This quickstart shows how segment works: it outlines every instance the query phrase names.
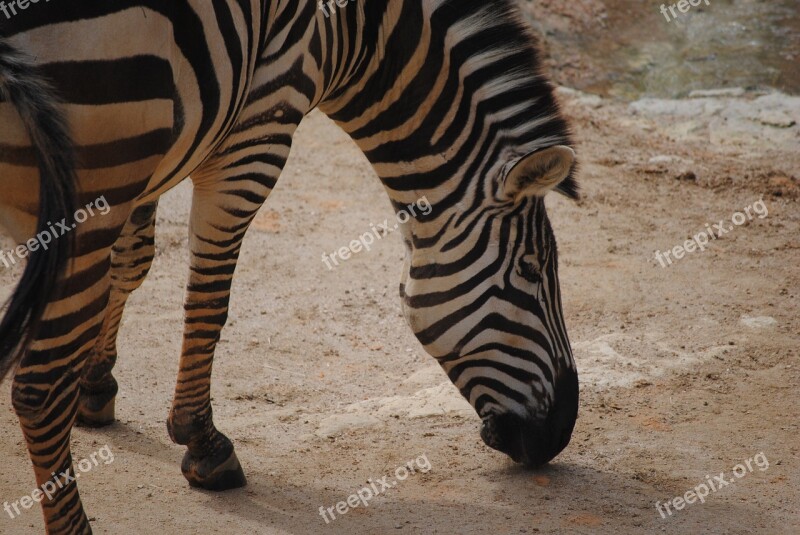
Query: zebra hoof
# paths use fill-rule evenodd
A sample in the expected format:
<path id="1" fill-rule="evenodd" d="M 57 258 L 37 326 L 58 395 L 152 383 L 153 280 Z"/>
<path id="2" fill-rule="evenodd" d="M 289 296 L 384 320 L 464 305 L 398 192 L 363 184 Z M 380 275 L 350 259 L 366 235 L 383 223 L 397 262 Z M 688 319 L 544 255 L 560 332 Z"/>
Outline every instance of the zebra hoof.
<path id="1" fill-rule="evenodd" d="M 80 426 L 92 428 L 99 428 L 107 426 L 111 424 L 115 421 L 115 395 L 109 399 L 107 394 L 92 395 L 86 394 L 81 394 L 79 401 L 78 413 L 76 423 Z"/>
<path id="2" fill-rule="evenodd" d="M 246 486 L 246 478 L 238 459 L 231 445 L 230 454 L 221 459 L 220 455 L 212 455 L 204 457 L 197 457 L 187 451 L 182 462 L 182 473 L 191 486 L 213 491 L 222 491 Z"/>

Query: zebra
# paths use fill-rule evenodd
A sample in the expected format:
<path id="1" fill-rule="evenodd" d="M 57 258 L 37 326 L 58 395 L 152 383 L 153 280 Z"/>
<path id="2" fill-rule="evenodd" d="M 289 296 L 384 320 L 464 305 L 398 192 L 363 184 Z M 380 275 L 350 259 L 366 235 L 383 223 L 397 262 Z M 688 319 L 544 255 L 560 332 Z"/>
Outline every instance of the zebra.
<path id="1" fill-rule="evenodd" d="M 578 415 L 578 376 L 563 317 L 554 234 L 543 201 L 550 190 L 578 199 L 577 166 L 570 131 L 542 70 L 534 38 L 512 0 L 377 0 L 349 2 L 325 16 L 314 1 L 202 0 L 33 3 L 0 26 L 0 178 L 0 223 L 18 243 L 27 243 L 54 222 L 71 221 L 76 208 L 103 196 L 111 207 L 107 215 L 82 222 L 47 248 L 31 249 L 28 263 L 0 324 L 0 378 L 13 370 L 12 405 L 20 421 L 39 486 L 71 467 L 69 439 L 74 422 L 97 427 L 113 422 L 118 385 L 111 372 L 117 357 L 116 339 L 127 297 L 143 283 L 154 256 L 154 228 L 159 196 L 190 176 L 194 186 L 190 219 L 190 273 L 186 291 L 184 335 L 175 395 L 167 423 L 170 439 L 187 448 L 181 468 L 190 485 L 218 491 L 239 487 L 247 482 L 231 441 L 214 426 L 210 398 L 211 369 L 216 345 L 227 317 L 231 284 L 245 233 L 286 163 L 296 127 L 311 110 L 320 109 L 349 134 L 370 161 L 396 209 L 425 197 L 433 206 L 429 214 L 416 213 L 401 229 L 405 253 L 399 292 L 404 317 L 425 350 L 436 359 L 481 419 L 480 435 L 487 445 L 530 467 L 548 463 L 568 445 Z M 41 502 L 48 533 L 91 533 L 74 480 Z"/>

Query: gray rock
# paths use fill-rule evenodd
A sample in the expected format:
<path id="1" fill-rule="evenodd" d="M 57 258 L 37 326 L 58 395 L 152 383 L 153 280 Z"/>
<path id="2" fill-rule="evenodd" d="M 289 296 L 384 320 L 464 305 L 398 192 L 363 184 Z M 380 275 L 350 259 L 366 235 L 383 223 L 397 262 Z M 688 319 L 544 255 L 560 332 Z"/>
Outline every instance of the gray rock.
<path id="1" fill-rule="evenodd" d="M 703 98 L 726 97 L 739 97 L 745 95 L 745 89 L 736 87 L 738 88 L 726 88 L 703 90 L 694 90 L 689 93 L 689 98 Z"/>
<path id="2" fill-rule="evenodd" d="M 667 137 L 678 141 L 709 142 L 712 146 L 725 147 L 744 147 L 759 151 L 767 149 L 786 150 L 795 150 L 800 142 L 800 98 L 776 92 L 758 96 L 754 93 L 744 94 L 745 98 L 730 98 L 731 91 L 720 96 L 707 96 L 700 98 L 682 100 L 646 98 L 630 103 L 629 108 L 631 113 L 652 124 Z M 720 93 L 704 93 L 710 95 Z"/>

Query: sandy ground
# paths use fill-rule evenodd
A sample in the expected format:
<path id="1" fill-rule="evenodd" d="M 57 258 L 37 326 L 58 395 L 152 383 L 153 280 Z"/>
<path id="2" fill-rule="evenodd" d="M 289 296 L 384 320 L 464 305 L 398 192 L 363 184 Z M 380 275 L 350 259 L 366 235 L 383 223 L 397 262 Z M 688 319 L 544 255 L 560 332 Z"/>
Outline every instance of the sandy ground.
<path id="1" fill-rule="evenodd" d="M 800 533 L 800 459 L 797 412 L 800 405 L 800 203 L 797 98 L 758 94 L 673 101 L 642 100 L 629 106 L 565 90 L 559 92 L 577 134 L 584 199 L 577 204 L 555 196 L 547 204 L 559 242 L 564 309 L 581 377 L 581 409 L 571 444 L 550 466 L 532 473 L 481 443 L 478 419 L 415 340 L 401 317 L 397 292 L 403 250 L 398 235 L 392 234 L 330 271 L 320 259 L 394 214 L 376 177 L 354 144 L 323 115 L 313 114 L 301 125 L 287 170 L 247 238 L 234 289 L 230 321 L 218 350 L 213 386 L 216 425 L 233 440 L 250 482 L 246 488 L 220 494 L 190 489 L 179 470 L 184 448 L 171 444 L 165 426 L 177 369 L 186 275 L 188 184 L 166 195 L 159 210 L 157 258 L 149 279 L 130 301 L 120 340 L 118 423 L 103 430 L 78 429 L 72 434 L 76 461 L 107 445 L 115 459 L 80 475 L 81 493 L 96 533 L 349 534 L 410 533 Z M 0 501 L 13 501 L 33 491 L 33 477 L 5 384 L 0 389 L 0 452 L 5 460 L 0 478 Z M 762 198 L 769 214 L 743 223 L 707 247 L 662 268 L 653 253 L 668 250 L 722 219 L 729 228 L 732 216 Z M 394 481 L 396 468 L 423 455 L 430 465 L 326 525 L 319 512 L 385 476 Z M 655 505 L 681 495 L 721 473 L 733 483 L 662 519 Z M 0 534 L 36 534 L 44 529 L 37 508 L 11 519 L 0 510 Z M 0 272 L 1 293 L 8 295 L 20 270 Z M 760 454 L 740 480 L 731 475 L 737 465 Z"/>

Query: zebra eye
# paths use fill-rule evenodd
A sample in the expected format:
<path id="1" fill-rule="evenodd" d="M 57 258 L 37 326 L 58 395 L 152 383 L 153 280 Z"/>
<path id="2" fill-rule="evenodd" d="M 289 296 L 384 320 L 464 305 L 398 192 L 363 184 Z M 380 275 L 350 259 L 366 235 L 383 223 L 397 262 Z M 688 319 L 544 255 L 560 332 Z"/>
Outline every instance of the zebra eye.
<path id="1" fill-rule="evenodd" d="M 542 278 L 540 268 L 539 268 L 536 255 L 532 254 L 526 254 L 519 259 L 517 267 L 517 274 L 527 280 L 533 283 L 541 282 Z"/>

